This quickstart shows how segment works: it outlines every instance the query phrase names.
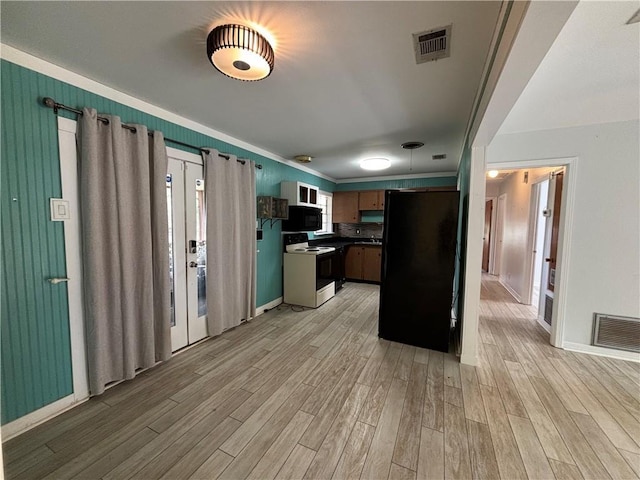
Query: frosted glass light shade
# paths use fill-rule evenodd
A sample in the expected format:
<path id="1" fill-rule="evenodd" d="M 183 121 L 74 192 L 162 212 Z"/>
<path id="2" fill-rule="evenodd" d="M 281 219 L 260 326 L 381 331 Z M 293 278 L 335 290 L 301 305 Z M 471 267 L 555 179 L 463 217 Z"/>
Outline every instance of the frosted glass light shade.
<path id="1" fill-rule="evenodd" d="M 368 158 L 370 159 L 365 159 L 360 162 L 360 167 L 366 170 L 383 170 L 390 167 L 390 163 L 391 163 L 388 159 L 384 158 Z"/>

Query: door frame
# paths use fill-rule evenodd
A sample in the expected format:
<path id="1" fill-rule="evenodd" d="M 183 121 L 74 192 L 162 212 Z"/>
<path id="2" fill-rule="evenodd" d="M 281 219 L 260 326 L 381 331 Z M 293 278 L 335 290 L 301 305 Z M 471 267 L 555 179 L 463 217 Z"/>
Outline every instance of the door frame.
<path id="1" fill-rule="evenodd" d="M 70 338 L 72 362 L 73 394 L 76 402 L 89 398 L 88 370 L 86 349 L 82 279 L 82 255 L 79 200 L 78 175 L 77 161 L 78 155 L 76 144 L 77 121 L 57 116 L 62 199 L 66 199 L 69 203 L 70 219 L 64 221 L 65 249 L 67 276 L 70 280 L 67 282 Z"/>
<path id="2" fill-rule="evenodd" d="M 559 158 L 493 163 L 489 164 L 492 169 L 519 169 L 549 167 L 565 168 L 565 183 L 562 196 L 562 208 L 560 214 L 560 229 L 558 241 L 557 267 L 554 299 L 550 337 L 550 344 L 559 348 L 563 348 L 565 327 L 567 311 L 567 304 L 568 276 L 570 260 L 570 247 L 572 236 L 571 226 L 573 222 L 575 195 L 577 184 L 577 175 L 578 157 L 563 157 Z"/>

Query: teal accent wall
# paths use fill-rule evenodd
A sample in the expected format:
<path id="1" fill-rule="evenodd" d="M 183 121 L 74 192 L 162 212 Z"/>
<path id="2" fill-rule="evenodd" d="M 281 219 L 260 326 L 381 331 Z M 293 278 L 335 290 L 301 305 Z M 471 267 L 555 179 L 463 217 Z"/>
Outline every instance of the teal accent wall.
<path id="1" fill-rule="evenodd" d="M 49 221 L 49 198 L 61 196 L 56 117 L 53 111 L 40 105 L 40 97 L 49 96 L 59 102 L 76 108 L 86 106 L 96 108 L 99 112 L 120 116 L 124 122 L 145 124 L 152 130 L 161 130 L 166 137 L 195 145 L 209 146 L 224 152 L 251 159 L 264 166 L 256 175 L 257 195 L 280 195 L 280 181 L 300 181 L 318 186 L 322 190 L 333 192 L 334 183 L 230 144 L 191 130 L 3 60 L 1 84 L 2 103 L 1 108 L 1 198 L 0 213 L 2 217 L 1 326 L 1 397 L 2 425 L 73 393 L 67 295 L 66 284 L 53 286 L 45 280 L 50 277 L 66 276 L 63 223 Z M 272 230 L 265 224 L 263 240 L 258 242 L 257 305 L 263 305 L 282 296 L 282 259 L 281 226 L 279 221 Z M 64 116 L 75 118 L 74 114 L 59 112 Z"/>
<path id="2" fill-rule="evenodd" d="M 341 183 L 336 185 L 335 191 L 350 191 L 371 190 L 390 189 L 411 188 L 428 187 L 455 186 L 457 181 L 457 177 L 452 176 L 448 177 L 439 177 L 415 178 L 392 180 L 363 182 Z"/>
<path id="3" fill-rule="evenodd" d="M 63 223 L 49 221 L 49 198 L 61 196 L 56 120 L 51 111 L 37 106 L 37 97 L 45 92 L 55 96 L 63 90 L 58 82 L 3 61 L 1 84 L 1 187 L 0 214 L 2 218 L 1 247 L 2 260 L 0 328 L 1 346 L 1 419 L 4 424 L 72 393 L 71 357 L 66 284 L 52 285 L 45 280 L 50 277 L 66 277 Z"/>

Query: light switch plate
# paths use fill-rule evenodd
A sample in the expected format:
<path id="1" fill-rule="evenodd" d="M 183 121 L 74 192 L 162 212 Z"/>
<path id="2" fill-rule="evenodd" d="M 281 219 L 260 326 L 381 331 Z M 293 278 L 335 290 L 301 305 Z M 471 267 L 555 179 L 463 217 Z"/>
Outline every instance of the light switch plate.
<path id="1" fill-rule="evenodd" d="M 68 200 L 51 198 L 50 201 L 51 217 L 51 221 L 63 221 L 71 218 L 69 208 L 69 204 Z"/>

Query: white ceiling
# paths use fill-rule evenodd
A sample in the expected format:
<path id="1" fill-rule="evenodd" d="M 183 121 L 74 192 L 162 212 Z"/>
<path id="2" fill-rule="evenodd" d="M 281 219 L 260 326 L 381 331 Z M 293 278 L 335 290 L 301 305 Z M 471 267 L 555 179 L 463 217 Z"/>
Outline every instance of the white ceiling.
<path id="1" fill-rule="evenodd" d="M 316 157 L 310 167 L 334 179 L 456 171 L 466 127 L 501 3 L 472 1 L 361 2 L 1 2 L 1 42 L 288 159 L 300 153 Z M 229 79 L 216 71 L 206 58 L 206 35 L 216 25 L 231 22 L 250 24 L 252 20 L 269 30 L 275 39 L 276 63 L 272 75 L 261 82 L 249 83 Z M 451 58 L 416 65 L 412 45 L 412 33 L 453 24 Z M 366 172 L 359 168 L 360 159 L 372 156 L 390 158 L 392 167 L 382 172 Z M 426 146 L 414 152 L 410 171 L 410 151 L 399 148 L 405 141 L 423 141 Z M 445 153 L 448 160 L 431 161 L 431 155 Z"/>
<path id="2" fill-rule="evenodd" d="M 637 1 L 616 2 L 612 1 L 581 1 L 576 7 L 497 133 L 503 134 L 578 126 L 638 119 L 640 112 L 640 24 L 625 24 L 640 7 Z"/>

